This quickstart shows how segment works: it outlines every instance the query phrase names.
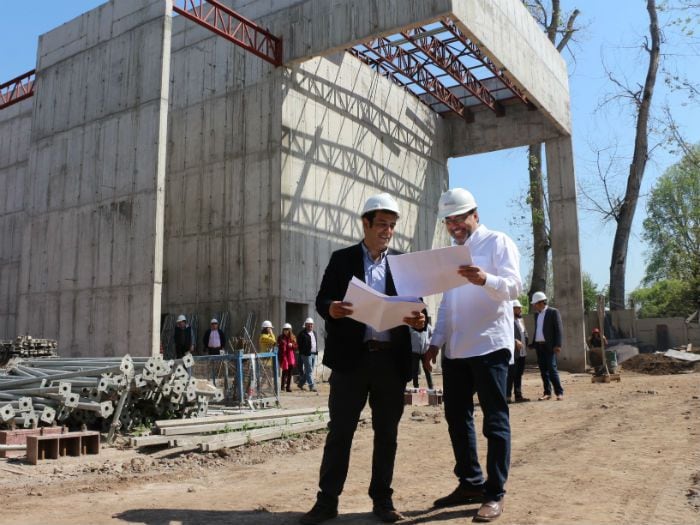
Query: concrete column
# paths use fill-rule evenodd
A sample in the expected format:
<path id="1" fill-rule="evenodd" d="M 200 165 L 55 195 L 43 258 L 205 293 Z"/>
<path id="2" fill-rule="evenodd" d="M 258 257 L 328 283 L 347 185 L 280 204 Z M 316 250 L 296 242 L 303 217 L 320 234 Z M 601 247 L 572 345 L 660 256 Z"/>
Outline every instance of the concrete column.
<path id="1" fill-rule="evenodd" d="M 555 300 L 556 306 L 560 311 L 564 327 L 564 338 L 562 352 L 559 358 L 559 368 L 572 372 L 583 372 L 585 367 L 585 334 L 583 308 L 583 295 L 580 262 L 579 236 L 576 201 L 576 186 L 573 161 L 572 142 L 570 136 L 545 141 L 548 176 L 548 184 Z"/>

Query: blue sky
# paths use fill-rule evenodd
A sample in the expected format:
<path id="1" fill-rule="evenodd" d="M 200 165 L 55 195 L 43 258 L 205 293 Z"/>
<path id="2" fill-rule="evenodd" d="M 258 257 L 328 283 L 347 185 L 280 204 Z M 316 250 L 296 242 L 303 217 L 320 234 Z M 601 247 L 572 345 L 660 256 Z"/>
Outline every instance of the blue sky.
<path id="1" fill-rule="evenodd" d="M 639 48 L 649 25 L 644 0 L 563 0 L 564 9 L 578 7 L 582 12 L 578 19 L 583 28 L 572 47 L 575 59 L 565 53 L 570 69 L 570 83 L 576 174 L 579 183 L 590 187 L 594 182 L 596 149 L 614 147 L 618 157 L 619 185 L 622 192 L 632 148 L 634 121 L 628 107 L 612 104 L 599 108 L 602 99 L 614 91 L 606 77 L 603 63 L 632 82 L 642 83 L 646 72 L 646 56 Z M 526 227 L 515 225 L 523 213 L 517 203 L 522 200 L 527 185 L 526 150 L 523 148 L 451 160 L 449 164 L 451 187 L 462 186 L 472 190 L 479 204 L 481 220 L 491 228 L 507 232 L 517 240 L 523 254 L 523 278 L 530 272 Z M 29 8 L 23 2 L 4 2 L 0 26 L 0 48 L 4 50 L 0 63 L 0 82 L 10 79 L 35 67 L 38 36 L 104 2 L 100 0 L 34 0 Z M 600 287 L 608 283 L 614 224 L 603 225 L 597 216 L 586 209 L 586 203 L 579 199 L 580 242 L 583 268 Z M 646 194 L 660 175 L 679 158 L 658 147 L 647 166 L 629 248 L 627 271 L 627 293 L 637 287 L 644 273 L 646 247 L 640 237 L 641 223 L 645 215 Z M 685 96 L 669 91 L 659 77 L 655 105 L 668 104 L 689 142 L 700 143 L 700 109 L 698 101 L 689 103 Z M 674 53 L 665 63 L 672 69 L 687 75 L 700 85 L 699 47 L 671 45 L 679 40 L 673 31 L 667 30 L 665 51 Z"/>

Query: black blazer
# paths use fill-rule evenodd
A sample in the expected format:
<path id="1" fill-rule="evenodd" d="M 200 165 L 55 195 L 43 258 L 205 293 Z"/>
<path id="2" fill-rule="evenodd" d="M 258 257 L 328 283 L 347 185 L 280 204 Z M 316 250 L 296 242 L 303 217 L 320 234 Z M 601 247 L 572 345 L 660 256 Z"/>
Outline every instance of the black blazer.
<path id="1" fill-rule="evenodd" d="M 562 345 L 563 326 L 560 314 L 558 310 L 548 306 L 545 312 L 545 317 L 543 323 L 543 336 L 544 334 L 546 348 L 551 352 L 556 347 L 561 347 Z M 539 313 L 535 312 L 535 333 L 536 330 Z M 533 337 L 533 344 L 535 337 L 536 333 Z"/>
<path id="2" fill-rule="evenodd" d="M 302 329 L 297 335 L 298 350 L 300 355 L 308 356 L 311 355 L 311 337 L 306 329 Z M 317 346 L 316 349 L 318 353 L 319 342 L 318 337 L 316 331 L 312 331 L 316 339 Z"/>
<path id="3" fill-rule="evenodd" d="M 367 325 L 349 318 L 333 319 L 329 314 L 330 303 L 334 301 L 342 301 L 353 276 L 365 282 L 365 274 L 363 258 L 364 254 L 361 243 L 333 252 L 326 268 L 316 300 L 316 309 L 324 319 L 327 336 L 324 351 L 323 364 L 333 370 L 341 371 L 349 371 L 357 367 L 363 353 L 369 352 L 363 342 Z M 407 382 L 411 377 L 411 344 L 409 328 L 406 324 L 390 329 L 390 334 L 396 366 Z M 386 295 L 397 295 L 390 269 L 387 264 Z M 400 254 L 401 252 L 389 249 L 388 254 Z"/>
<path id="4" fill-rule="evenodd" d="M 520 341 L 526 347 L 528 347 L 528 334 L 526 330 L 521 330 L 520 325 L 517 318 L 514 318 L 514 334 L 515 340 Z M 514 357 L 518 357 L 517 352 Z"/>

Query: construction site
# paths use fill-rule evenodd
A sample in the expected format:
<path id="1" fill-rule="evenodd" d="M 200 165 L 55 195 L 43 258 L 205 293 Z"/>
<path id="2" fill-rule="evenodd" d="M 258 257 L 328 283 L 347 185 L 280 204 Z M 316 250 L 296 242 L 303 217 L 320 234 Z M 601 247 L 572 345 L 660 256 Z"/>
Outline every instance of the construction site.
<path id="1" fill-rule="evenodd" d="M 260 322 L 298 327 L 314 317 L 320 356 L 324 350 L 324 324 L 313 303 L 331 253 L 363 238 L 358 212 L 369 196 L 385 191 L 398 202 L 403 212 L 391 246 L 406 253 L 448 246 L 450 240 L 437 216 L 439 196 L 449 187 L 448 159 L 543 142 L 547 161 L 553 281 L 565 336 L 558 362 L 568 399 L 511 405 L 512 451 L 506 510 L 498 523 L 643 523 L 684 524 L 700 522 L 700 356 L 697 343 L 659 354 L 619 351 L 619 371 L 605 369 L 604 381 L 590 380 L 585 335 L 600 321 L 584 315 L 567 65 L 519 0 L 111 0 L 40 36 L 35 68 L 0 85 L 0 220 L 0 482 L 8 523 L 293 524 L 314 503 L 328 420 L 329 368 L 315 367 L 316 390 L 282 391 L 277 350 L 257 351 Z M 442 404 L 442 375 L 438 362 L 434 388 L 406 392 L 394 477 L 394 501 L 409 523 L 462 523 L 474 516 L 479 506 L 436 510 L 431 502 L 454 488 L 453 460 Z M 372 420 L 367 409 L 354 437 L 350 472 L 335 523 L 376 523 L 367 495 L 373 443 Z M 193 351 L 176 356 L 172 332 L 181 314 L 192 331 Z M 227 336 L 219 355 L 207 355 L 201 339 L 212 318 Z M 542 383 L 530 360 L 523 379 L 524 392 L 535 399 Z M 485 457 L 486 441 L 479 433 L 478 452 Z M 439 297 L 425 298 L 434 313 Z"/>

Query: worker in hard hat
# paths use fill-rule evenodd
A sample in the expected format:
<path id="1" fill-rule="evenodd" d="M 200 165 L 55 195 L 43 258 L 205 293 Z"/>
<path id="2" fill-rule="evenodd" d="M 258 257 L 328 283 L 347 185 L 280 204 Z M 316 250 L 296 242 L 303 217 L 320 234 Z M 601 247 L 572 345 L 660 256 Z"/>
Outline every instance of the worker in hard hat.
<path id="1" fill-rule="evenodd" d="M 193 352 L 194 348 L 194 340 L 191 326 L 187 325 L 187 317 L 181 313 L 177 318 L 175 327 L 173 333 L 173 342 L 174 342 L 176 358 L 179 359 L 183 358 L 187 352 Z"/>
<path id="2" fill-rule="evenodd" d="M 329 401 L 330 421 L 320 469 L 319 490 L 315 506 L 299 520 L 303 525 L 316 525 L 338 515 L 338 500 L 346 480 L 353 437 L 362 411 L 369 397 L 374 438 L 369 495 L 373 502 L 373 512 L 382 522 L 396 522 L 404 517 L 394 508 L 392 482 L 397 443 L 398 424 L 403 412 L 405 383 L 411 378 L 411 342 L 409 328 L 424 329 L 425 312 L 416 312 L 403 319 L 404 325 L 382 332 L 348 317 L 353 314 L 353 305 L 343 301 L 349 283 L 354 275 L 376 291 L 389 295 L 397 294 L 386 255 L 399 253 L 389 248 L 399 216 L 398 202 L 386 192 L 368 198 L 360 214 L 364 237 L 360 243 L 333 252 L 324 273 L 316 299 L 316 309 L 325 321 L 326 339 L 323 364 L 331 369 Z"/>
<path id="3" fill-rule="evenodd" d="M 281 371 L 281 389 L 291 393 L 291 383 L 292 371 L 296 363 L 295 357 L 295 353 L 298 347 L 297 339 L 292 330 L 292 325 L 289 323 L 285 323 L 282 328 L 282 332 L 277 340 L 278 356 L 279 367 Z"/>
<path id="4" fill-rule="evenodd" d="M 261 331 L 259 339 L 259 352 L 264 353 L 272 351 L 276 344 L 276 337 L 273 331 L 273 326 L 270 320 L 264 320 L 261 326 Z"/>
<path id="5" fill-rule="evenodd" d="M 205 350 L 208 355 L 221 355 L 225 354 L 226 337 L 224 332 L 219 327 L 218 319 L 212 318 L 210 321 L 210 327 L 204 332 L 203 342 Z M 220 368 L 221 363 L 216 360 L 210 360 L 209 363 L 211 380 L 214 385 L 216 385 L 216 381 Z"/>
<path id="6" fill-rule="evenodd" d="M 210 322 L 210 328 L 205 331 L 203 341 L 204 346 L 208 355 L 219 355 L 225 353 L 226 337 L 224 332 L 219 327 L 219 322 L 216 318 L 212 318 Z"/>
<path id="7" fill-rule="evenodd" d="M 605 367 L 603 364 L 603 349 L 607 347 L 608 343 L 606 337 L 602 334 L 598 328 L 593 328 L 590 337 L 588 338 L 589 356 L 589 362 L 594 369 L 596 375 L 602 375 L 605 371 Z"/>
<path id="8" fill-rule="evenodd" d="M 522 377 L 524 372 L 528 346 L 528 334 L 522 316 L 522 304 L 517 299 L 512 302 L 514 321 L 514 360 L 509 367 L 507 383 L 507 399 L 510 404 L 512 398 L 511 396 L 514 392 L 515 402 L 517 403 L 530 401 L 522 395 Z"/>
<path id="9" fill-rule="evenodd" d="M 512 301 L 521 293 L 520 255 L 514 242 L 503 233 L 490 230 L 481 223 L 476 201 L 470 192 L 461 187 L 443 192 L 438 203 L 438 214 L 454 244 L 468 246 L 473 264 L 461 266 L 454 270 L 464 278 L 464 285 L 449 290 L 443 294 L 430 347 L 425 357 L 428 363 L 434 363 L 440 347 L 445 344 L 442 363 L 445 414 L 456 464 L 454 470 L 460 484 L 453 492 L 434 501 L 436 507 L 458 506 L 477 501 L 482 503 L 473 521 L 492 521 L 501 515 L 509 469 L 511 441 L 509 411 L 506 395 L 508 368 L 513 359 L 514 338 Z M 485 479 L 477 455 L 473 395 L 476 390 L 483 415 L 483 431 L 488 447 Z"/>
<path id="10" fill-rule="evenodd" d="M 309 390 L 315 392 L 317 391 L 314 380 L 314 373 L 316 361 L 318 353 L 317 335 L 314 329 L 314 322 L 313 318 L 309 317 L 304 321 L 304 328 L 298 333 L 297 337 L 299 348 L 300 364 L 297 385 L 303 391 L 305 384 L 308 384 Z"/>
<path id="11" fill-rule="evenodd" d="M 553 389 L 557 400 L 564 400 L 564 390 L 559 377 L 557 363 L 557 357 L 561 350 L 563 331 L 563 326 L 560 314 L 558 310 L 547 305 L 548 299 L 544 292 L 538 291 L 532 295 L 531 303 L 535 312 L 535 331 L 531 345 L 537 352 L 537 358 L 543 384 L 543 394 L 537 399 L 542 401 L 551 399 Z"/>

